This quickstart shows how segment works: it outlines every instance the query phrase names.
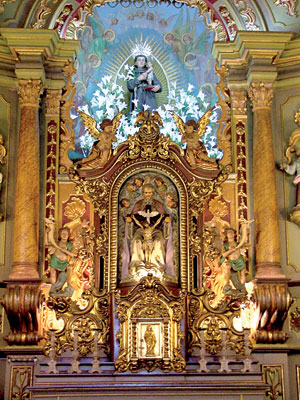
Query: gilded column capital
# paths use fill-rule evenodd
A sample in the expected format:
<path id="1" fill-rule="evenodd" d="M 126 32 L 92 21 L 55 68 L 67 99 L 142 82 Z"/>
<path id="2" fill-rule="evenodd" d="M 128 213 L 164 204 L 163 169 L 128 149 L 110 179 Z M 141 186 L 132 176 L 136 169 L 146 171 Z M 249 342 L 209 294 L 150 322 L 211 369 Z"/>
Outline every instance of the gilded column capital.
<path id="1" fill-rule="evenodd" d="M 32 107 L 39 108 L 40 97 L 43 92 L 43 88 L 42 85 L 41 80 L 38 79 L 34 80 L 29 79 L 31 80 L 20 79 L 18 83 L 18 90 L 20 106 L 22 107 L 27 106 Z"/>
<path id="2" fill-rule="evenodd" d="M 61 89 L 47 89 L 46 96 L 46 115 L 49 116 L 59 116 L 60 112 L 60 108 L 61 94 L 62 93 Z"/>
<path id="3" fill-rule="evenodd" d="M 257 109 L 270 109 L 272 101 L 273 95 L 273 88 L 272 83 L 254 82 L 253 81 L 248 89 L 248 94 L 252 103 L 253 107 L 253 111 Z"/>
<path id="4" fill-rule="evenodd" d="M 231 106 L 234 114 L 242 115 L 246 115 L 247 111 L 247 104 L 246 106 L 247 100 L 247 91 L 245 90 L 230 90 Z"/>

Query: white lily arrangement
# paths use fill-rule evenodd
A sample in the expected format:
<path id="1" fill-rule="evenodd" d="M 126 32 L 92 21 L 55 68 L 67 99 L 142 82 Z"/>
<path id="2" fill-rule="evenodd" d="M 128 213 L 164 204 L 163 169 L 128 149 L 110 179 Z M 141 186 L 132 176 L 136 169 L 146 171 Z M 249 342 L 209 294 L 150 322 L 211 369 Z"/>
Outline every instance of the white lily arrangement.
<path id="1" fill-rule="evenodd" d="M 194 86 L 189 84 L 187 91 L 177 88 L 175 83 L 173 83 L 168 97 L 169 103 L 159 107 L 157 110 L 161 117 L 163 124 L 160 132 L 167 136 L 170 136 L 171 140 L 181 145 L 181 137 L 170 111 L 174 111 L 185 122 L 190 119 L 199 120 L 209 108 L 210 103 L 205 101 L 206 95 L 201 89 L 196 97 L 192 93 Z M 99 89 L 95 91 L 89 106 L 84 106 L 79 109 L 90 115 L 100 124 L 103 118 L 113 119 L 115 115 L 127 107 L 124 98 L 124 92 L 122 87 L 114 82 L 112 76 L 106 74 L 97 85 Z M 218 118 L 219 107 L 215 106 L 205 133 L 201 139 L 205 146 L 210 157 L 222 158 L 222 152 L 217 149 L 217 145 L 216 130 Z M 123 115 L 116 135 L 117 140 L 115 146 L 126 140 L 129 135 L 133 135 L 137 132 L 139 128 L 134 126 L 138 112 L 134 111 L 128 116 Z M 84 153 L 91 150 L 94 139 L 86 130 L 86 134 L 80 137 L 80 143 Z M 118 76 L 121 79 L 128 80 L 134 78 L 133 67 L 125 66 L 126 75 L 122 74 Z M 145 110 L 149 107 L 144 106 Z"/>

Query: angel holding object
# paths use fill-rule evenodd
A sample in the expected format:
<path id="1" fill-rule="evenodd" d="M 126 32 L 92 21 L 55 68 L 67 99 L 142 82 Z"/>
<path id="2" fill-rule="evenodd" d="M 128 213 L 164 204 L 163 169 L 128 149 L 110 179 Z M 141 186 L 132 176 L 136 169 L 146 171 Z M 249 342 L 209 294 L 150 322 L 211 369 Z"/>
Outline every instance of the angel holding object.
<path id="1" fill-rule="evenodd" d="M 48 247 L 49 254 L 51 255 L 49 264 L 52 268 L 51 273 L 51 283 L 52 283 L 49 294 L 52 296 L 66 296 L 71 297 L 74 291 L 74 289 L 70 283 L 72 264 L 75 254 L 71 251 L 73 246 L 70 240 L 70 229 L 67 227 L 60 228 L 58 232 L 58 242 L 54 238 L 55 223 L 52 220 L 46 219 L 47 228 L 46 243 L 45 243 Z M 66 283 L 67 284 L 66 288 L 62 290 Z M 56 277 L 58 270 L 58 276 Z"/>
<path id="2" fill-rule="evenodd" d="M 109 160 L 111 156 L 112 152 L 112 143 L 117 141 L 115 134 L 120 122 L 121 117 L 123 113 L 119 113 L 111 120 L 105 117 L 101 122 L 100 126 L 101 132 L 96 127 L 97 122 L 93 118 L 87 114 L 79 110 L 77 110 L 81 117 L 85 125 L 89 132 L 96 140 L 93 145 L 92 151 L 88 157 L 81 160 L 76 163 L 81 166 L 85 169 L 103 168 Z"/>
<path id="3" fill-rule="evenodd" d="M 211 307 L 217 307 L 225 296 L 229 296 L 235 294 L 246 296 L 247 292 L 246 287 L 246 270 L 245 251 L 250 245 L 248 240 L 249 232 L 249 226 L 254 220 L 246 221 L 241 225 L 241 236 L 239 242 L 237 242 L 236 233 L 235 229 L 229 226 L 225 228 L 225 236 L 221 250 L 217 251 L 218 255 L 212 259 L 208 256 L 205 261 L 209 267 L 210 279 L 210 289 L 216 295 L 211 302 Z"/>
<path id="4" fill-rule="evenodd" d="M 195 120 L 189 120 L 185 123 L 180 117 L 173 112 L 171 112 L 181 136 L 182 134 L 181 142 L 187 144 L 185 156 L 187 160 L 190 164 L 192 168 L 199 168 L 210 169 L 216 167 L 216 160 L 208 156 L 206 149 L 204 145 L 200 139 L 204 134 L 206 130 L 212 110 L 208 110 L 200 119 L 197 123 Z"/>

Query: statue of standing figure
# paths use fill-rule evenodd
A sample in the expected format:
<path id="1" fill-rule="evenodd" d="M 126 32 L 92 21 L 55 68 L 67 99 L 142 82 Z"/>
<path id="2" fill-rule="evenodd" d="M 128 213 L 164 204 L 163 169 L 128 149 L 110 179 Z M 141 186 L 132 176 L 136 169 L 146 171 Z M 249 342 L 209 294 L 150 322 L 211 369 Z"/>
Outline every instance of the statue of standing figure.
<path id="1" fill-rule="evenodd" d="M 130 114 L 133 110 L 142 111 L 149 110 L 151 111 L 157 108 L 156 94 L 162 91 L 161 83 L 157 78 L 153 71 L 153 65 L 151 61 L 148 61 L 146 56 L 141 54 L 142 55 L 137 55 L 134 59 L 134 78 L 127 81 L 127 86 L 130 93 Z"/>
<path id="2" fill-rule="evenodd" d="M 155 352 L 156 338 L 155 334 L 151 325 L 148 325 L 144 334 L 144 338 L 146 345 L 146 356 L 155 356 Z"/>

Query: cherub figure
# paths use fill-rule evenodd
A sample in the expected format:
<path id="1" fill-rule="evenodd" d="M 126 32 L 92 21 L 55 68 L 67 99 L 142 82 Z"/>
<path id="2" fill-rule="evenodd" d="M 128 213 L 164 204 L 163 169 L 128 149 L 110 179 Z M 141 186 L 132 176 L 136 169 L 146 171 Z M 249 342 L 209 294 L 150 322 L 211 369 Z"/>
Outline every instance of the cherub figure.
<path id="1" fill-rule="evenodd" d="M 212 110 L 208 110 L 200 119 L 198 122 L 192 120 L 188 120 L 185 124 L 180 117 L 173 112 L 171 112 L 177 126 L 182 137 L 181 142 L 187 144 L 186 152 L 185 156 L 187 160 L 193 168 L 197 168 L 212 169 L 216 168 L 216 160 L 209 157 L 207 153 L 206 149 L 204 145 L 200 139 L 204 134 L 209 121 Z"/>
<path id="2" fill-rule="evenodd" d="M 85 113 L 79 110 L 77 110 L 81 116 L 82 119 L 90 134 L 96 139 L 97 139 L 94 143 L 92 150 L 89 156 L 80 160 L 77 164 L 82 166 L 82 168 L 87 169 L 102 168 L 109 160 L 111 156 L 112 150 L 112 143 L 117 141 L 115 134 L 120 122 L 121 117 L 121 113 L 117 114 L 112 120 L 105 118 L 100 125 L 101 132 L 96 127 L 96 121 L 92 117 Z"/>

